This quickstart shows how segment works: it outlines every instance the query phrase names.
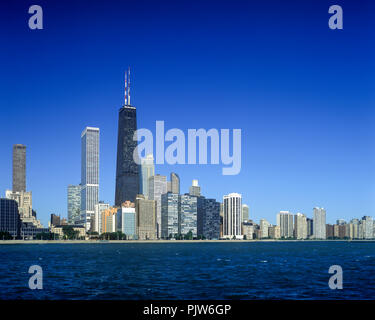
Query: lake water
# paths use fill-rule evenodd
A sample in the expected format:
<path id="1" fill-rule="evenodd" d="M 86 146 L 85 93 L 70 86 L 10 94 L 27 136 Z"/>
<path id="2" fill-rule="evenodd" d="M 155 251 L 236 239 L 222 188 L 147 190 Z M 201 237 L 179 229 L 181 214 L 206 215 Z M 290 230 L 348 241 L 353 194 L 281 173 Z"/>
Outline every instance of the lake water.
<path id="1" fill-rule="evenodd" d="M 0 299 L 245 299 L 375 299 L 375 242 L 266 242 L 190 243 L 133 243 L 115 244 L 111 243 L 85 244 L 38 244 L 0 245 Z M 43 290 L 30 290 L 27 284 L 31 275 L 27 272 L 31 265 L 40 265 L 43 270 Z M 343 269 L 343 290 L 331 290 L 327 284 L 331 275 L 327 271 L 331 265 L 340 265 Z"/>

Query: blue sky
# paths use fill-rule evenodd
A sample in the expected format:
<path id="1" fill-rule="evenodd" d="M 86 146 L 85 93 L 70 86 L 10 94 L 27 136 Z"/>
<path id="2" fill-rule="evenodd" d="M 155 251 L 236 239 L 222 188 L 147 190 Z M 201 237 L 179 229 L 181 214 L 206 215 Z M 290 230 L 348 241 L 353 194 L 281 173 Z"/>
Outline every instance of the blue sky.
<path id="1" fill-rule="evenodd" d="M 101 129 L 100 180 L 100 199 L 113 204 L 114 199 L 118 110 L 123 102 L 124 71 L 129 65 L 132 70 L 132 103 L 137 107 L 138 127 L 155 130 L 155 120 L 164 120 L 166 129 L 217 128 L 242 129 L 242 171 L 237 176 L 221 176 L 221 166 L 157 166 L 156 171 L 161 174 L 178 173 L 181 179 L 181 192 L 187 192 L 192 179 L 198 179 L 205 196 L 220 199 L 226 193 L 239 192 L 250 208 L 250 216 L 257 221 L 264 217 L 274 224 L 276 213 L 281 210 L 304 213 L 311 217 L 314 205 L 326 207 L 328 222 L 367 215 L 375 216 L 374 87 L 374 5 L 365 1 L 302 1 L 298 6 L 295 2 L 261 1 L 136 1 L 13 1 L 3 5 L 0 14 L 0 34 L 2 46 L 0 53 L 0 193 L 11 187 L 12 144 L 21 143 L 27 145 L 27 189 L 33 191 L 33 205 L 43 223 L 47 223 L 50 213 L 67 214 L 66 185 L 80 183 L 80 135 L 85 126 L 96 126 Z M 44 29 L 32 31 L 28 27 L 28 7 L 33 4 L 41 4 L 44 14 Z M 328 7 L 333 4 L 341 4 L 344 12 L 344 30 L 328 29 Z"/>

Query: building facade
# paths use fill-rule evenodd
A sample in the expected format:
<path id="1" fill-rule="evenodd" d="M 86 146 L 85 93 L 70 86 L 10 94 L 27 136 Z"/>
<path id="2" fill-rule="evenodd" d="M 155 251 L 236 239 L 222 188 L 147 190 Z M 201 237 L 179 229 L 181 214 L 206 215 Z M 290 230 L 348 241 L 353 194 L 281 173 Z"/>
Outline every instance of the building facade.
<path id="1" fill-rule="evenodd" d="M 235 193 L 231 193 L 223 197 L 223 204 L 224 204 L 223 208 L 224 212 L 223 227 L 223 238 L 242 238 L 242 198 L 241 194 Z"/>
<path id="2" fill-rule="evenodd" d="M 86 127 L 81 135 L 81 206 L 80 217 L 78 224 L 84 225 L 86 227 L 86 231 L 90 230 L 92 221 L 95 213 L 95 206 L 99 201 L 99 128 L 90 127 Z"/>
<path id="3" fill-rule="evenodd" d="M 201 189 L 199 185 L 198 184 L 198 180 L 193 180 L 192 182 L 192 186 L 190 186 L 189 190 L 189 194 L 195 196 L 200 196 L 201 194 Z"/>
<path id="4" fill-rule="evenodd" d="M 294 217 L 294 237 L 297 239 L 306 239 L 308 238 L 307 233 L 307 218 L 304 214 L 300 213 L 297 213 Z"/>
<path id="5" fill-rule="evenodd" d="M 288 211 L 280 211 L 277 215 L 277 225 L 280 226 L 280 234 L 281 238 L 292 238 L 295 236 L 294 235 L 293 214 Z"/>
<path id="6" fill-rule="evenodd" d="M 80 219 L 81 201 L 81 189 L 80 185 L 68 185 L 67 196 L 67 202 L 68 218 L 68 222 L 71 224 L 75 224 Z"/>
<path id="7" fill-rule="evenodd" d="M 179 195 L 171 193 L 165 193 L 161 195 L 161 238 L 166 239 L 175 236 L 179 234 Z"/>
<path id="8" fill-rule="evenodd" d="M 26 192 L 26 146 L 21 144 L 17 144 L 13 146 L 13 180 L 12 191 L 15 192 Z"/>
<path id="9" fill-rule="evenodd" d="M 197 237 L 197 218 L 198 214 L 197 207 L 197 197 L 189 195 L 190 194 L 187 194 L 179 196 L 179 213 L 178 218 L 179 223 L 178 233 L 183 236 L 191 232 L 193 237 Z"/>
<path id="10" fill-rule="evenodd" d="M 314 223 L 313 227 L 314 229 L 314 233 L 313 235 L 314 239 L 326 239 L 326 210 L 323 208 L 316 207 L 313 209 L 314 215 Z"/>
<path id="11" fill-rule="evenodd" d="M 141 163 L 140 188 L 140 193 L 145 196 L 146 200 L 150 196 L 148 195 L 149 189 L 149 178 L 155 175 L 155 172 L 154 159 L 152 154 L 148 154 L 145 158 L 141 159 Z"/>
<path id="12" fill-rule="evenodd" d="M 242 207 L 242 216 L 243 221 L 245 221 L 249 220 L 250 216 L 249 218 L 249 206 L 245 204 L 243 204 Z"/>
<path id="13" fill-rule="evenodd" d="M 214 199 L 207 199 L 201 196 L 202 197 L 197 197 L 197 232 L 198 236 L 204 237 L 206 239 L 220 239 L 220 206 L 221 204 Z"/>
<path id="14" fill-rule="evenodd" d="M 138 239 L 143 240 L 153 240 L 157 239 L 156 225 L 156 201 L 147 199 L 144 195 L 137 195 L 135 206 L 136 210 L 136 232 Z"/>
<path id="15" fill-rule="evenodd" d="M 167 193 L 167 180 L 166 176 L 158 175 L 158 174 L 149 178 L 149 199 L 151 200 L 155 200 L 157 205 L 156 209 L 157 225 L 157 237 L 160 238 L 162 233 L 161 228 L 161 196 L 166 193 Z"/>
<path id="16" fill-rule="evenodd" d="M 102 220 L 104 212 L 110 208 L 110 206 L 108 203 L 100 202 L 95 205 L 95 210 L 93 222 L 93 227 L 91 230 L 94 232 L 98 232 L 96 233 L 101 234 L 103 229 L 103 220 Z"/>

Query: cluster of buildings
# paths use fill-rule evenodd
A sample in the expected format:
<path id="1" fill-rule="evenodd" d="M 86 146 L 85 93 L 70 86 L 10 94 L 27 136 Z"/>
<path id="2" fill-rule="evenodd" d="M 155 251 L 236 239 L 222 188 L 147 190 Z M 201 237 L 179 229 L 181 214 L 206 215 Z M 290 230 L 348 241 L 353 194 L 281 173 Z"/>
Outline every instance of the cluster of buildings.
<path id="1" fill-rule="evenodd" d="M 222 202 L 204 197 L 197 180 L 193 180 L 188 193 L 180 193 L 180 179 L 177 173 L 171 173 L 169 177 L 155 173 L 154 159 L 152 154 L 147 155 L 137 164 L 133 157 L 137 144 L 133 137 L 137 129 L 136 108 L 130 104 L 130 72 L 128 71 L 125 82 L 125 102 L 119 111 L 117 150 L 116 181 L 114 204 L 99 201 L 99 179 L 100 129 L 95 127 L 86 127 L 81 134 L 81 184 L 67 186 L 67 199 L 68 219 L 63 219 L 52 213 L 49 228 L 43 228 L 32 207 L 32 193 L 26 191 L 26 146 L 17 144 L 13 148 L 13 189 L 6 191 L 6 197 L 0 200 L 0 231 L 9 232 L 13 238 L 32 239 L 39 233 L 52 233 L 61 237 L 67 225 L 75 231 L 80 238 L 87 238 L 91 235 L 99 235 L 120 232 L 128 239 L 152 240 L 161 239 L 343 239 L 374 239 L 374 223 L 371 217 L 365 216 L 360 220 L 354 219 L 347 223 L 341 219 L 334 225 L 326 224 L 326 211 L 322 208 L 313 208 L 313 218 L 308 218 L 302 213 L 293 214 L 288 211 L 280 211 L 276 218 L 276 226 L 263 219 L 257 224 L 249 219 L 249 207 L 242 203 L 242 194 L 232 193 L 224 196 Z"/>

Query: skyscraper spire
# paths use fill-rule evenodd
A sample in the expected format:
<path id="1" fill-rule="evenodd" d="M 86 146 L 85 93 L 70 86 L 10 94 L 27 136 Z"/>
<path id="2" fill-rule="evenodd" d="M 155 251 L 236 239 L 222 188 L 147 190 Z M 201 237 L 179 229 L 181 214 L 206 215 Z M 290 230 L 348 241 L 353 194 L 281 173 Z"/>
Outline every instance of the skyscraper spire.
<path id="1" fill-rule="evenodd" d="M 128 103 L 130 106 L 130 66 L 128 69 L 128 87 L 127 85 L 128 89 Z"/>

